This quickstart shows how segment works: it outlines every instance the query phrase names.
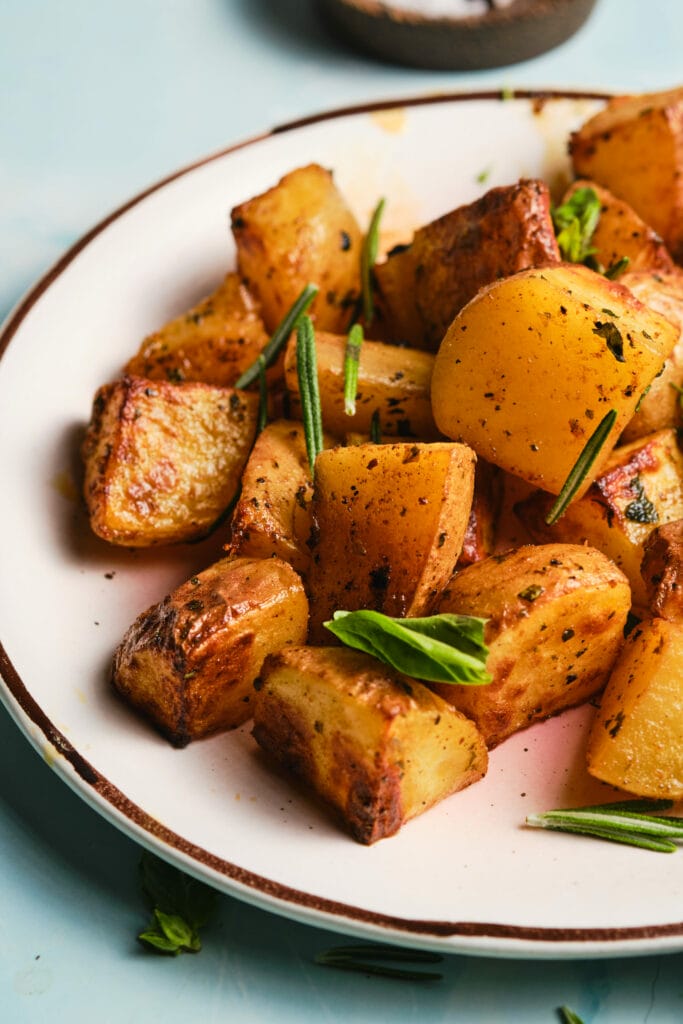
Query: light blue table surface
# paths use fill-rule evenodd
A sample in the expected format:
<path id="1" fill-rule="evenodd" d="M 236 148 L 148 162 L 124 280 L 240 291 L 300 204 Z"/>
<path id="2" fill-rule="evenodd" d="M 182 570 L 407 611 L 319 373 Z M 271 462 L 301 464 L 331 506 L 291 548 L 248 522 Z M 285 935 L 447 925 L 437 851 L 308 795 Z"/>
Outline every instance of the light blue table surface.
<path id="1" fill-rule="evenodd" d="M 4 315 L 62 251 L 108 211 L 176 167 L 242 138 L 316 111 L 361 101 L 456 89 L 538 86 L 563 86 L 636 91 L 664 88 L 683 82 L 683 5 L 676 0 L 600 0 L 590 22 L 571 40 L 553 52 L 523 64 L 481 73 L 429 73 L 389 66 L 356 54 L 328 35 L 309 0 L 60 0 L 0 0 L 0 313 Z M 344 941 L 339 935 L 296 924 L 224 897 L 200 955 L 168 959 L 146 954 L 134 938 L 147 919 L 136 881 L 140 850 L 76 797 L 34 752 L 5 712 L 0 709 L 0 1021 L 4 1024 L 31 1022 L 236 1022 L 364 1021 L 540 1024 L 557 1020 L 556 1007 L 567 1003 L 589 1024 L 666 1024 L 683 1021 L 683 955 L 593 962 L 519 962 L 456 957 L 446 959 L 441 983 L 417 985 L 325 970 L 311 963 L 315 952 Z M 5 502 L 11 481 L 2 481 Z"/>

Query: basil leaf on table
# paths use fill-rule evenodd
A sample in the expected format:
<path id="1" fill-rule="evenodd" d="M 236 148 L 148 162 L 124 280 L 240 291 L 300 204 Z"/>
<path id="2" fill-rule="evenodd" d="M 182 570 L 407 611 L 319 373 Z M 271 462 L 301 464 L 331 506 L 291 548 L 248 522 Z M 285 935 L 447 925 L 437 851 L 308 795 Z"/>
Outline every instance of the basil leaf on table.
<path id="1" fill-rule="evenodd" d="M 370 654 L 399 671 L 415 679 L 434 682 L 482 685 L 491 682 L 491 676 L 486 670 L 487 647 L 484 641 L 485 619 L 453 614 L 444 614 L 421 618 L 394 618 L 372 610 L 363 610 L 351 612 L 339 610 L 334 613 L 333 619 L 323 624 L 338 638 L 347 645 Z"/>

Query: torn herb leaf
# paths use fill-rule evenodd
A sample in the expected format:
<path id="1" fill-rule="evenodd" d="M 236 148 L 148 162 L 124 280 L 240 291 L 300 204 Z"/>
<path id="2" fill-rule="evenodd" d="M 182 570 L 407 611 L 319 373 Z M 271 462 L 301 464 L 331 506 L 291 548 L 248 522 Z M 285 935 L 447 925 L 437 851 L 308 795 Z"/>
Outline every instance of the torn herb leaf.
<path id="1" fill-rule="evenodd" d="M 591 244 L 593 234 L 600 218 L 601 204 L 596 192 L 591 187 L 584 187 L 576 190 L 566 202 L 552 210 L 551 214 L 558 244 L 562 258 L 569 262 L 582 263 L 597 250 Z"/>
<path id="2" fill-rule="evenodd" d="M 216 905 L 217 895 L 214 890 L 146 851 L 139 862 L 143 891 L 152 909 L 153 916 L 147 928 L 137 938 L 146 945 L 160 953 L 176 955 L 181 952 L 197 952 L 202 948 L 198 930 L 207 923 Z"/>
<path id="3" fill-rule="evenodd" d="M 621 333 L 617 327 L 613 322 L 607 322 L 595 321 L 592 333 L 596 334 L 604 339 L 609 350 L 618 362 L 626 362 L 624 352 L 623 339 Z"/>
<path id="4" fill-rule="evenodd" d="M 492 681 L 486 667 L 488 648 L 484 640 L 485 619 L 465 615 L 443 614 L 420 618 L 394 618 L 372 610 L 336 611 L 332 620 L 324 623 L 325 627 L 346 645 L 370 654 L 399 671 L 415 679 L 435 682 L 483 685 Z"/>
<path id="5" fill-rule="evenodd" d="M 637 476 L 628 483 L 630 488 L 636 496 L 634 500 L 626 505 L 624 512 L 625 517 L 631 521 L 644 524 L 652 524 L 657 523 L 659 519 L 658 512 L 654 504 L 646 496 L 642 482 Z"/>

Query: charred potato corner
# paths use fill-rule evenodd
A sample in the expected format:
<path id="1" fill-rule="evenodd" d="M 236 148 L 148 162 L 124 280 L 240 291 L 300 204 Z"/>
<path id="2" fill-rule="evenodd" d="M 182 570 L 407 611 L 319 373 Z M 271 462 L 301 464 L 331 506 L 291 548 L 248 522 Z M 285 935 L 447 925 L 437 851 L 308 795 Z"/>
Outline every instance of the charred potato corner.
<path id="1" fill-rule="evenodd" d="M 572 136 L 570 148 L 577 179 L 554 207 L 545 182 L 529 179 L 496 188 L 424 225 L 412 224 L 412 241 L 383 254 L 380 202 L 366 231 L 329 170 L 314 163 L 295 169 L 231 210 L 236 261 L 211 293 L 137 344 L 119 377 L 98 389 L 83 447 L 84 493 L 93 531 L 105 542 L 130 548 L 185 543 L 215 530 L 226 552 L 137 617 L 115 651 L 111 681 L 119 695 L 177 747 L 253 721 L 253 738 L 267 754 L 253 770 L 296 776 L 333 811 L 352 837 L 366 845 L 395 834 L 405 822 L 486 775 L 489 751 L 518 731 L 582 702 L 598 703 L 584 770 L 629 794 L 683 799 L 683 462 L 679 438 L 683 389 L 683 228 L 683 89 L 649 96 L 616 98 Z"/>

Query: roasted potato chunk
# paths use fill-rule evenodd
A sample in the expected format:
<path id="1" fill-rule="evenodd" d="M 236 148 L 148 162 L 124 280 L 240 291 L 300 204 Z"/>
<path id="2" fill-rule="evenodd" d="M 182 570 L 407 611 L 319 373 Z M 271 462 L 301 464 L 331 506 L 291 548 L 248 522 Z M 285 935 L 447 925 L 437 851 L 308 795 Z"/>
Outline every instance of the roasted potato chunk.
<path id="1" fill-rule="evenodd" d="M 436 425 L 448 437 L 467 443 L 483 458 L 551 493 L 558 494 L 591 434 L 609 409 L 617 410 L 617 422 L 591 470 L 593 477 L 599 473 L 624 426 L 631 419 L 641 395 L 658 372 L 677 340 L 677 330 L 666 318 L 642 305 L 627 289 L 580 265 L 563 265 L 524 272 L 498 282 L 481 291 L 454 320 L 437 354 L 432 381 L 432 403 Z M 591 481 L 589 474 L 582 485 L 584 491 Z"/>
<path id="2" fill-rule="evenodd" d="M 435 351 L 454 317 L 482 286 L 526 268 L 557 263 L 560 259 L 550 214 L 550 201 L 547 187 L 540 181 L 523 180 L 514 185 L 492 189 L 474 203 L 458 208 L 417 231 L 411 244 L 394 249 L 385 262 L 374 267 L 391 334 L 395 340 Z"/>
<path id="3" fill-rule="evenodd" d="M 476 459 L 473 499 L 460 557 L 458 561 L 458 568 L 463 568 L 494 553 L 496 542 L 496 527 L 502 501 L 503 489 L 500 471 L 496 467 L 482 459 Z"/>
<path id="4" fill-rule="evenodd" d="M 596 249 L 595 258 L 607 269 L 625 257 L 629 260 L 628 271 L 655 272 L 671 272 L 675 269 L 673 261 L 662 239 L 628 204 L 614 195 L 607 189 L 590 180 L 580 179 L 571 184 L 562 202 L 567 202 L 578 189 L 589 188 L 596 193 L 601 205 L 600 218 L 591 239 L 591 245 Z M 623 273 L 619 278 L 620 283 L 625 283 Z"/>
<path id="5" fill-rule="evenodd" d="M 642 623 L 631 632 L 600 701 L 600 706 L 591 731 L 587 754 L 588 772 L 604 782 L 642 797 L 678 800 L 683 797 L 683 623 L 656 618 Z"/>
<path id="6" fill-rule="evenodd" d="M 490 651 L 486 666 L 494 681 L 485 686 L 429 684 L 441 695 L 474 721 L 491 748 L 515 732 L 567 708 L 585 702 L 604 685 L 622 643 L 624 627 L 631 602 L 629 582 L 610 560 L 592 548 L 563 544 L 528 546 L 476 563 L 458 573 L 440 598 L 436 611 L 486 617 L 485 639 Z"/>
<path id="7" fill-rule="evenodd" d="M 395 616 L 426 614 L 448 581 L 460 555 L 472 500 L 475 456 L 467 446 L 443 443 L 425 444 L 396 443 L 385 445 L 368 444 L 325 451 L 316 458 L 313 503 L 312 564 L 309 578 L 311 602 L 311 637 L 322 643 L 328 635 L 321 625 L 336 610 L 374 609 Z"/>
<path id="8" fill-rule="evenodd" d="M 307 543 L 311 530 L 310 505 L 313 487 L 302 423 L 280 420 L 267 425 L 256 440 L 242 477 L 241 493 L 232 516 L 230 552 L 235 555 L 267 558 L 274 555 L 289 563 L 301 574 L 307 574 L 310 561 L 310 550 Z M 334 439 L 326 434 L 324 438 L 327 448 L 334 444 Z"/>
<path id="9" fill-rule="evenodd" d="M 632 96 L 618 96 L 610 100 L 604 108 L 570 137 L 570 152 L 577 176 L 594 180 L 628 203 L 664 240 L 674 258 L 678 261 L 683 257 L 683 88 L 670 91 Z"/>
<path id="10" fill-rule="evenodd" d="M 535 539 L 562 541 L 570 543 L 587 543 L 603 552 L 619 566 L 628 578 L 632 589 L 633 601 L 638 608 L 646 607 L 647 596 L 640 570 L 645 540 L 655 527 L 683 517 L 683 457 L 679 449 L 675 430 L 666 430 L 614 450 L 610 462 L 583 497 L 570 505 L 562 517 L 552 526 L 547 526 L 544 521 L 553 501 L 546 494 L 536 493 L 517 507 L 520 518 Z"/>
<path id="11" fill-rule="evenodd" d="M 222 560 L 191 579 L 141 615 L 129 629 L 115 655 L 112 676 L 113 687 L 134 707 L 146 715 L 175 746 L 181 747 L 195 739 L 239 725 L 252 716 L 253 683 L 266 656 L 288 645 L 303 643 L 307 629 L 307 602 L 299 576 L 287 564 L 276 558 L 265 560 L 240 558 Z"/>
<path id="12" fill-rule="evenodd" d="M 323 424 L 334 434 L 341 437 L 347 432 L 369 433 L 373 414 L 378 411 L 382 436 L 435 440 L 440 437 L 432 415 L 430 385 L 434 361 L 433 356 L 425 352 L 367 340 L 363 342 L 360 352 L 355 415 L 346 415 L 344 404 L 344 361 L 347 338 L 317 331 L 316 346 L 319 389 Z M 285 360 L 285 377 L 287 386 L 293 398 L 293 413 L 300 412 L 296 357 L 296 338 L 292 337 L 288 345 Z"/>
<path id="13" fill-rule="evenodd" d="M 231 387 L 238 378 L 258 357 L 268 339 L 257 305 L 236 273 L 230 273 L 212 294 L 187 312 L 173 320 L 144 340 L 137 355 L 126 364 L 125 372 L 130 375 L 173 382 L 199 381 L 223 387 Z"/>
<path id="14" fill-rule="evenodd" d="M 348 328 L 360 291 L 360 259 L 362 236 L 356 220 L 334 183 L 330 172 L 314 163 L 286 174 L 276 186 L 234 208 L 232 212 L 232 229 L 237 247 L 238 269 L 260 300 L 267 329 L 272 332 L 308 282 L 318 284 L 319 293 L 311 307 L 311 313 L 319 330 L 343 332 Z"/>
<path id="15" fill-rule="evenodd" d="M 94 532 L 111 543 L 137 547 L 184 541 L 204 535 L 224 511 L 235 492 L 255 434 L 258 396 L 199 383 L 178 384 L 128 377 L 98 389 L 82 450 L 85 464 L 84 494 Z"/>
<path id="16" fill-rule="evenodd" d="M 654 378 L 649 388 L 643 395 L 631 420 L 626 424 L 621 437 L 622 443 L 626 443 L 668 427 L 677 427 L 682 424 L 681 395 L 683 386 L 683 274 L 679 269 L 672 272 L 627 272 L 621 275 L 619 282 L 631 290 L 636 297 L 647 306 L 666 317 L 678 331 L 678 338 L 660 373 Z"/>
<path id="17" fill-rule="evenodd" d="M 647 605 L 653 616 L 675 621 L 683 621 L 683 519 L 678 519 L 654 529 L 644 542 L 641 573 L 646 589 Z"/>
<path id="18" fill-rule="evenodd" d="M 355 839 L 368 845 L 396 833 L 401 825 L 449 795 L 482 778 L 487 766 L 487 750 L 474 725 L 421 683 L 400 675 L 369 656 L 347 648 L 289 648 L 266 659 L 255 704 L 253 735 L 259 744 L 287 769 L 303 778 L 320 796 L 338 810 Z"/>

